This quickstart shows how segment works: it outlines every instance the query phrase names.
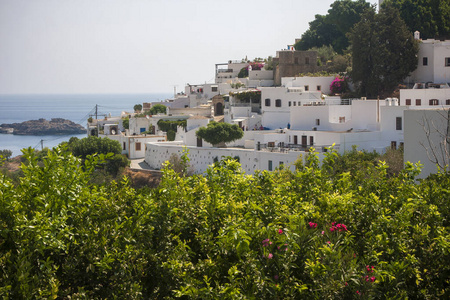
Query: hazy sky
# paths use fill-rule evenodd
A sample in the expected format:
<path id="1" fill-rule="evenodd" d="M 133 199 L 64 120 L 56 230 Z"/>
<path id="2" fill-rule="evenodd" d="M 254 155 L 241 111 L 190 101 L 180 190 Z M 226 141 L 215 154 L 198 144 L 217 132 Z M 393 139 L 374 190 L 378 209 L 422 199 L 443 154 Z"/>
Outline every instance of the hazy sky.
<path id="1" fill-rule="evenodd" d="M 142 93 L 173 92 L 173 86 L 177 84 L 177 91 L 184 90 L 185 83 L 196 84 L 214 81 L 215 64 L 245 58 L 275 56 L 277 50 L 284 49 L 303 33 L 316 14 L 325 14 L 333 0 L 224 0 L 220 1 L 206 0 L 0 0 L 0 94 L 19 93 Z"/>

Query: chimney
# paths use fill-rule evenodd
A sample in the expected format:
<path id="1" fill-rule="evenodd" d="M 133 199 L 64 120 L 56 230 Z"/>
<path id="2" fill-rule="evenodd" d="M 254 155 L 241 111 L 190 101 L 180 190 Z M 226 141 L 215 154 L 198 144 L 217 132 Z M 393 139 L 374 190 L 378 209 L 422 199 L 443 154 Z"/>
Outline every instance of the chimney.
<path id="1" fill-rule="evenodd" d="M 415 31 L 414 34 L 414 39 L 416 40 L 420 40 L 420 32 L 419 31 Z"/>

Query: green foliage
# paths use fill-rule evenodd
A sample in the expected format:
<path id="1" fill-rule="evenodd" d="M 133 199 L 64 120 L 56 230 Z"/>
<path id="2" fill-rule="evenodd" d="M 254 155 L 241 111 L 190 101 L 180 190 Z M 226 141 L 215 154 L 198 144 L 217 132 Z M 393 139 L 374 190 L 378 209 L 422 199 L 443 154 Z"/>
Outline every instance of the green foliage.
<path id="1" fill-rule="evenodd" d="M 149 112 L 150 112 L 151 115 L 157 115 L 159 113 L 166 114 L 167 107 L 164 105 L 160 104 L 156 104 L 152 106 Z"/>
<path id="2" fill-rule="evenodd" d="M 128 118 L 123 118 L 122 121 L 122 125 L 124 129 L 129 129 L 129 118 L 127 117 Z"/>
<path id="3" fill-rule="evenodd" d="M 85 159 L 88 155 L 92 155 L 97 153 L 106 154 L 108 153 L 119 154 L 121 153 L 121 146 L 119 142 L 108 138 L 102 138 L 93 136 L 89 136 L 89 137 L 78 140 L 72 140 L 72 143 L 70 143 L 70 147 L 74 155 Z"/>
<path id="4" fill-rule="evenodd" d="M 230 125 L 232 124 L 221 122 L 217 122 L 213 121 L 208 123 L 207 127 L 202 127 L 196 132 L 196 136 L 203 139 L 207 142 L 213 145 L 217 145 L 223 143 L 228 143 L 239 139 L 243 137 L 243 132 L 241 128 L 236 124 Z"/>
<path id="5" fill-rule="evenodd" d="M 360 22 L 356 24 L 351 32 L 350 37 L 352 48 L 352 66 L 351 77 L 360 96 L 376 98 L 378 96 L 384 97 L 389 96 L 403 79 L 416 69 L 418 61 L 417 62 L 418 44 L 414 39 L 412 34 L 407 28 L 404 22 L 399 16 L 399 11 L 390 6 L 385 6 L 377 15 L 374 8 L 367 11 L 362 18 Z"/>
<path id="6" fill-rule="evenodd" d="M 170 128 L 167 132 L 167 140 L 170 141 L 174 141 L 176 137 L 176 132 L 171 129 Z"/>
<path id="7" fill-rule="evenodd" d="M 6 159 L 7 161 L 12 155 L 12 151 L 8 149 L 2 149 L 4 150 L 0 150 L 0 156 Z"/>
<path id="8" fill-rule="evenodd" d="M 248 68 L 246 67 L 245 67 L 241 69 L 238 74 L 238 78 L 245 78 L 249 76 Z"/>
<path id="9" fill-rule="evenodd" d="M 343 54 L 344 50 L 350 45 L 346 35 L 354 25 L 360 21 L 361 16 L 365 9 L 369 8 L 370 4 L 364 0 L 353 1 L 349 0 L 343 0 L 341 1 L 336 1 L 331 4 L 327 15 L 316 15 L 315 20 L 309 23 L 309 28 L 302 36 L 300 41 L 295 44 L 295 49 L 300 50 L 308 50 L 314 47 L 332 46 L 334 50 L 340 54 Z"/>
<path id="10" fill-rule="evenodd" d="M 270 56 L 266 59 L 264 59 L 265 64 L 264 67 L 265 70 L 273 70 L 274 68 L 273 58 L 274 57 Z"/>
<path id="11" fill-rule="evenodd" d="M 159 129 L 165 132 L 169 132 L 170 130 L 174 132 L 176 132 L 178 127 L 181 127 L 185 129 L 187 125 L 187 121 L 186 119 L 180 120 L 175 120 L 177 121 L 171 120 L 164 120 L 162 119 L 157 122 Z"/>
<path id="12" fill-rule="evenodd" d="M 208 169 L 204 175 L 185 176 L 166 167 L 159 188 L 146 194 L 134 191 L 126 180 L 106 186 L 90 185 L 90 176 L 105 156 L 89 157 L 84 161 L 59 148 L 45 156 L 40 166 L 32 149 L 25 152 L 27 164 L 22 165 L 24 176 L 15 188 L 9 178 L 0 174 L 0 297 L 12 299 L 36 298 L 55 299 L 171 299 L 175 298 L 224 299 L 445 299 L 449 297 L 450 221 L 450 173 L 438 173 L 420 182 L 414 181 L 419 169 L 409 163 L 398 175 L 388 176 L 384 163 L 373 164 L 375 154 L 355 152 L 343 159 L 331 148 L 320 166 L 317 156 L 312 152 L 299 163 L 295 173 L 285 169 L 273 172 L 262 171 L 250 176 L 244 174 L 236 160 L 226 159 Z"/>
<path id="13" fill-rule="evenodd" d="M 247 91 L 233 92 L 229 92 L 230 95 L 235 97 L 241 101 L 241 102 L 248 103 L 260 103 L 261 99 L 261 91 L 257 90 L 245 90 Z"/>
<path id="14" fill-rule="evenodd" d="M 135 112 L 140 112 L 142 109 L 142 105 L 140 104 L 135 104 L 133 108 Z"/>
<path id="15" fill-rule="evenodd" d="M 102 138 L 93 136 L 89 136 L 89 137 L 81 139 L 76 139 L 70 140 L 68 146 L 72 153 L 74 155 L 83 159 L 85 159 L 91 156 L 98 154 L 110 154 L 107 159 L 104 165 L 104 168 L 107 174 L 114 176 L 118 174 L 120 170 L 129 165 L 129 161 L 125 156 L 121 155 L 122 150 L 119 142 L 108 138 Z"/>
<path id="16" fill-rule="evenodd" d="M 194 171 L 193 167 L 190 164 L 190 160 L 188 156 L 189 152 L 187 148 L 183 148 L 183 152 L 180 156 L 174 153 L 173 152 L 169 159 L 166 163 L 165 167 L 173 170 L 181 176 L 189 176 L 193 175 Z"/>
<path id="17" fill-rule="evenodd" d="M 405 22 L 410 32 L 420 31 L 422 39 L 434 38 L 437 36 L 446 37 L 450 36 L 450 1 L 422 0 L 419 1 L 415 0 L 385 0 L 380 7 L 385 7 L 391 5 L 399 10 L 400 16 Z"/>

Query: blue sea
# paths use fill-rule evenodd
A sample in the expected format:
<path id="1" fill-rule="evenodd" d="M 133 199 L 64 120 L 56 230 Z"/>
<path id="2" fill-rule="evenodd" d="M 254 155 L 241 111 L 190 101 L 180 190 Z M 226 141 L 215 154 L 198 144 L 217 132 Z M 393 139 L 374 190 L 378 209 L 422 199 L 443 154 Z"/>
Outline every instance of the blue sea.
<path id="1" fill-rule="evenodd" d="M 0 95 L 0 124 L 7 123 L 18 123 L 30 120 L 36 120 L 42 118 L 49 120 L 52 118 L 62 118 L 67 119 L 86 127 L 87 119 L 95 113 L 95 106 L 98 105 L 98 115 L 106 114 L 114 116 L 118 116 L 123 111 L 133 111 L 134 104 L 141 104 L 144 102 L 151 102 L 162 101 L 173 96 L 173 94 L 162 94 L 123 94 L 63 95 Z M 74 136 L 81 138 L 86 137 L 86 134 L 78 135 L 50 136 L 24 136 L 8 134 L 0 134 L 0 149 L 8 149 L 12 151 L 14 156 L 21 155 L 21 149 L 31 147 L 41 150 L 41 139 L 44 147 L 52 148 L 62 142 L 67 141 Z"/>

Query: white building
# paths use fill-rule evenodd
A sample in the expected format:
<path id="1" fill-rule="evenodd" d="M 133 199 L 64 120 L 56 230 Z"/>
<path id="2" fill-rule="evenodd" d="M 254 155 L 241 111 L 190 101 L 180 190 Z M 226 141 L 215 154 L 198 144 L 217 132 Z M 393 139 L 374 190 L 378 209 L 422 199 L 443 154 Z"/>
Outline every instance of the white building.
<path id="1" fill-rule="evenodd" d="M 450 119 L 449 108 L 432 108 L 427 109 L 421 109 L 407 110 L 404 115 L 405 119 L 405 128 L 404 137 L 405 141 L 404 156 L 405 161 L 416 163 L 420 162 L 423 166 L 422 171 L 419 177 L 424 178 L 432 173 L 436 173 L 438 165 L 442 167 L 447 166 L 445 170 L 449 170 L 450 156 Z"/>
<path id="2" fill-rule="evenodd" d="M 443 41 L 430 39 L 420 41 L 418 57 L 418 68 L 413 72 L 409 78 L 409 82 L 434 83 L 450 83 L 450 40 L 445 40 Z M 415 32 L 416 38 L 418 38 L 418 32 Z"/>

